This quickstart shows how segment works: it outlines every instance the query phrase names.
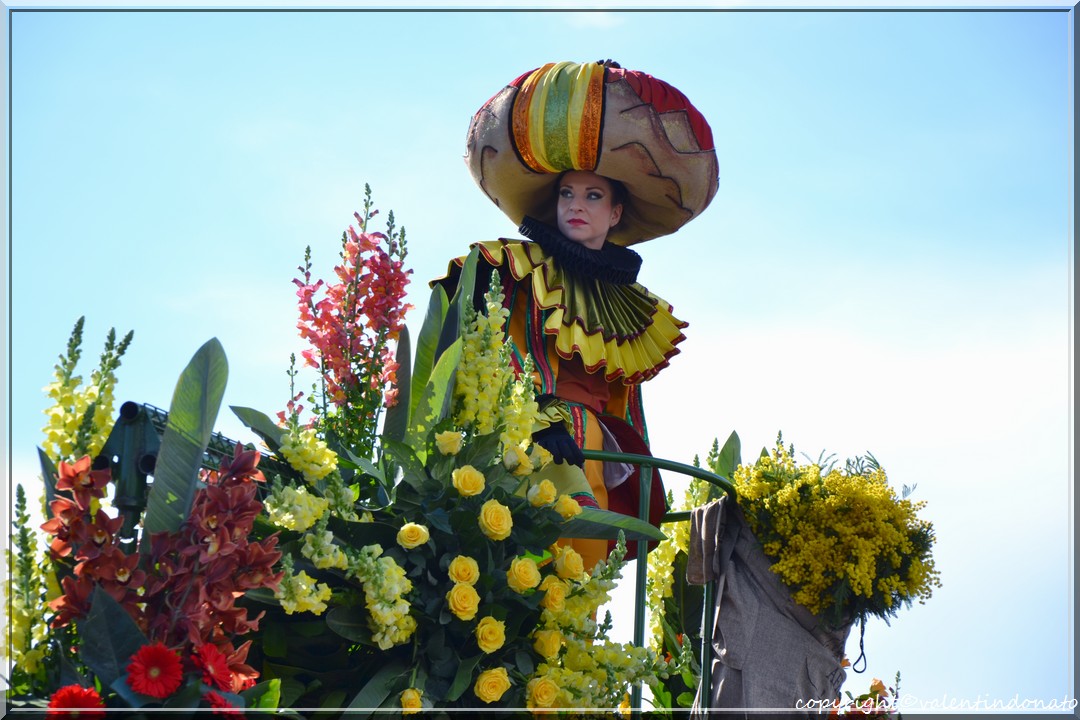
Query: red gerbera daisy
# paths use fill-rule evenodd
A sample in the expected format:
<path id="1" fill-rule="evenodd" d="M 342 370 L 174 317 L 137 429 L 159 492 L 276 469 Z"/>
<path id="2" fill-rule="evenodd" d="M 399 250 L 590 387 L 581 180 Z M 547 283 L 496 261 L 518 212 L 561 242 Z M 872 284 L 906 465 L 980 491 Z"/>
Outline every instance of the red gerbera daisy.
<path id="1" fill-rule="evenodd" d="M 181 659 L 177 653 L 169 649 L 163 643 L 159 642 L 149 645 L 144 645 L 133 655 L 127 668 L 128 676 L 128 683 L 132 689 L 139 693 L 160 699 L 170 696 L 179 686 L 182 680 L 182 672 Z"/>
<path id="2" fill-rule="evenodd" d="M 104 708 L 104 703 L 96 690 L 73 684 L 59 688 L 50 698 L 46 715 L 47 720 L 76 717 L 97 719 L 104 718 L 105 712 L 99 708 Z"/>
<path id="3" fill-rule="evenodd" d="M 228 659 L 216 646 L 208 642 L 198 647 L 193 658 L 194 663 L 203 673 L 203 680 L 207 685 L 216 687 L 222 690 L 232 690 L 232 674 L 228 666 Z"/>
<path id="4" fill-rule="evenodd" d="M 213 714 L 218 715 L 238 716 L 243 717 L 231 702 L 215 691 L 209 691 L 203 696 L 213 710 Z"/>

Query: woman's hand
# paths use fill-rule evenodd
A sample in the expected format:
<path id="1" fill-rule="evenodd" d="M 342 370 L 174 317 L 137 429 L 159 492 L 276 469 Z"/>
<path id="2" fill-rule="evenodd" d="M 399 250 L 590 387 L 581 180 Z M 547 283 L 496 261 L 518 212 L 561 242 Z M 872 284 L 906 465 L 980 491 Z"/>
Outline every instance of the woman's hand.
<path id="1" fill-rule="evenodd" d="M 563 424 L 554 424 L 533 433 L 533 440 L 551 453 L 555 462 L 564 462 L 583 468 L 585 459 L 581 449 L 567 430 Z"/>

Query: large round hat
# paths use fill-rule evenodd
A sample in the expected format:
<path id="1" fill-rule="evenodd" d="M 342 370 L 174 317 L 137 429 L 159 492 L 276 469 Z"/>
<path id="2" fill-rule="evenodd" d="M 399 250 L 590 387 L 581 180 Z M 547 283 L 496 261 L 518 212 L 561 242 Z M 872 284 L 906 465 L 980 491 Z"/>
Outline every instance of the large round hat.
<path id="1" fill-rule="evenodd" d="M 561 171 L 586 170 L 624 183 L 631 197 L 620 224 L 609 233 L 608 240 L 625 247 L 674 232 L 706 209 L 718 189 L 718 166 L 710 127 L 702 115 L 678 89 L 645 73 L 624 69 L 609 61 L 592 63 L 552 62 L 516 78 L 481 107 L 470 122 L 465 160 L 476 183 L 513 222 L 520 224 L 526 215 L 554 225 L 556 197 L 554 185 Z"/>

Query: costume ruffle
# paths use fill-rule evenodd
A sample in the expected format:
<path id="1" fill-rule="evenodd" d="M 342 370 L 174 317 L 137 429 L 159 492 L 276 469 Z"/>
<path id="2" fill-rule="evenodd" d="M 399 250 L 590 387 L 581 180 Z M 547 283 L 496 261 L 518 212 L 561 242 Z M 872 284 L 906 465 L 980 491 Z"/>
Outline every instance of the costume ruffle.
<path id="1" fill-rule="evenodd" d="M 670 358 L 679 352 L 676 345 L 685 339 L 682 330 L 688 325 L 674 316 L 670 305 L 637 282 L 621 283 L 586 277 L 565 271 L 538 243 L 501 239 L 476 243 L 484 260 L 495 268 L 505 267 L 516 282 L 529 280 L 535 304 L 542 310 L 551 311 L 544 325 L 544 334 L 555 337 L 555 348 L 561 358 L 568 359 L 577 353 L 590 373 L 603 371 L 608 382 L 621 378 L 624 383 L 632 384 L 647 381 L 668 365 Z M 464 257 L 452 260 L 451 273 L 462 265 Z"/>

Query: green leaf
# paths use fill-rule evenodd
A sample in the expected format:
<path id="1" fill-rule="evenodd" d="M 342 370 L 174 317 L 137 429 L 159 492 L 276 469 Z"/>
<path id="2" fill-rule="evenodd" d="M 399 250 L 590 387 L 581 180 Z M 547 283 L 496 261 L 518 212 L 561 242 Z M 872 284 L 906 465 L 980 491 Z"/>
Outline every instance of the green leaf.
<path id="1" fill-rule="evenodd" d="M 328 527 L 336 537 L 347 543 L 350 547 L 357 548 L 375 544 L 387 547 L 395 541 L 398 528 L 383 522 L 365 522 L 345 520 L 332 515 L 328 521 Z"/>
<path id="2" fill-rule="evenodd" d="M 247 708 L 278 708 L 281 696 L 281 680 L 277 678 L 261 682 L 250 688 L 241 692 L 240 696 L 244 701 Z"/>
<path id="3" fill-rule="evenodd" d="M 334 607 L 325 616 L 327 627 L 343 638 L 352 642 L 372 645 L 372 634 L 367 622 L 369 615 L 362 607 Z"/>
<path id="4" fill-rule="evenodd" d="M 592 508 L 582 508 L 582 512 L 562 525 L 561 537 L 617 540 L 619 530 L 623 530 L 627 542 L 639 540 L 664 540 L 666 536 L 656 527 L 635 517 L 609 511 Z"/>
<path id="5" fill-rule="evenodd" d="M 417 342 L 411 380 L 411 395 L 409 405 L 409 418 L 413 416 L 423 390 L 426 386 L 435 364 L 438 342 L 447 313 L 449 302 L 444 289 L 441 285 L 436 285 L 432 292 L 421 330 Z"/>
<path id="6" fill-rule="evenodd" d="M 412 417 L 405 441 L 419 455 L 426 455 L 425 449 L 428 433 L 447 414 L 452 394 L 454 376 L 462 353 L 463 341 L 458 337 L 439 358 L 418 403 L 416 412 Z"/>
<path id="7" fill-rule="evenodd" d="M 275 423 L 269 416 L 255 409 L 239 406 L 230 406 L 231 410 L 244 424 L 261 438 L 273 452 L 277 453 L 280 447 L 286 431 Z"/>
<path id="8" fill-rule="evenodd" d="M 396 385 L 398 392 L 396 403 L 388 408 L 384 419 L 383 434 L 395 440 L 403 440 L 409 423 L 411 386 L 410 357 L 411 352 L 409 335 L 407 327 L 403 327 L 398 338 L 396 352 L 396 360 L 398 367 L 396 374 Z"/>
<path id="9" fill-rule="evenodd" d="M 472 679 L 472 674 L 474 669 L 482 657 L 482 654 L 471 658 L 463 658 L 459 664 L 455 675 L 450 687 L 447 692 L 446 700 L 450 702 L 457 701 L 460 697 L 469 686 Z"/>
<path id="10" fill-rule="evenodd" d="M 366 474 L 377 479 L 381 483 L 385 481 L 384 472 L 371 461 L 353 454 L 348 448 L 342 448 L 342 452 L 339 456 L 339 465 L 343 457 L 347 461 Z"/>
<path id="11" fill-rule="evenodd" d="M 114 599 L 99 587 L 95 587 L 91 596 L 90 610 L 85 618 L 77 622 L 80 644 L 79 657 L 94 673 L 105 687 L 112 686 L 115 681 L 126 674 L 126 667 L 132 655 L 149 642 L 126 610 Z"/>
<path id="12" fill-rule="evenodd" d="M 353 698 L 347 707 L 352 710 L 365 709 L 374 709 L 380 707 L 393 690 L 402 685 L 402 679 L 409 671 L 409 667 L 399 661 L 392 661 L 379 668 L 365 685 Z"/>
<path id="13" fill-rule="evenodd" d="M 220 342 L 214 337 L 198 350 L 183 372 L 175 388 L 148 498 L 144 522 L 144 540 L 161 531 L 176 532 L 188 516 L 197 486 L 198 475 L 213 429 L 227 380 L 227 362 Z"/>
<path id="14" fill-rule="evenodd" d="M 726 478 L 732 478 L 737 468 L 741 463 L 741 443 L 737 433 L 733 431 L 729 436 L 720 452 L 716 463 L 713 472 Z"/>
<path id="15" fill-rule="evenodd" d="M 418 489 L 422 488 L 427 477 L 427 472 L 421 459 L 410 445 L 384 438 L 383 448 L 388 459 L 398 465 L 402 470 L 403 481 Z"/>
<path id="16" fill-rule="evenodd" d="M 695 696 L 696 694 L 688 691 L 682 693 L 678 696 L 677 701 L 680 707 L 691 707 L 693 704 Z"/>
<path id="17" fill-rule="evenodd" d="M 37 448 L 43 481 L 45 486 L 45 496 L 46 506 L 56 499 L 55 487 L 57 470 L 51 459 L 48 456 L 41 448 Z"/>
<path id="18" fill-rule="evenodd" d="M 474 302 L 474 297 L 476 281 L 476 271 L 479 255 L 479 247 L 474 247 L 466 258 L 458 277 L 458 282 L 453 296 L 449 302 L 448 311 L 443 323 L 436 352 L 436 359 L 455 341 L 460 338 L 467 307 Z"/>

